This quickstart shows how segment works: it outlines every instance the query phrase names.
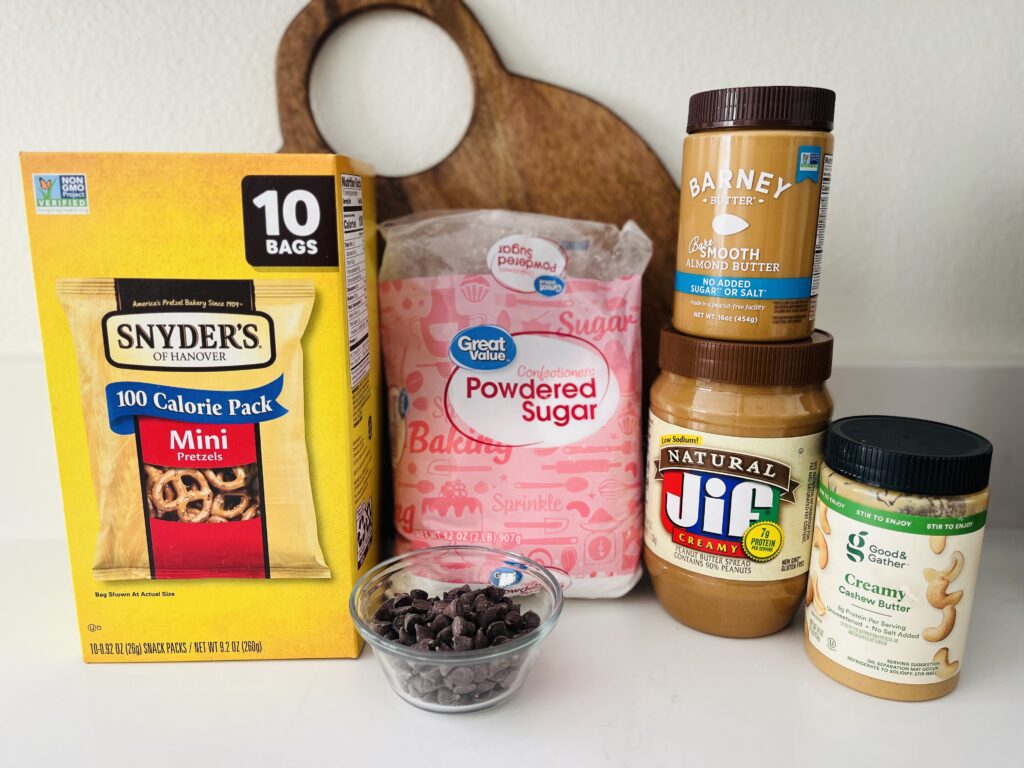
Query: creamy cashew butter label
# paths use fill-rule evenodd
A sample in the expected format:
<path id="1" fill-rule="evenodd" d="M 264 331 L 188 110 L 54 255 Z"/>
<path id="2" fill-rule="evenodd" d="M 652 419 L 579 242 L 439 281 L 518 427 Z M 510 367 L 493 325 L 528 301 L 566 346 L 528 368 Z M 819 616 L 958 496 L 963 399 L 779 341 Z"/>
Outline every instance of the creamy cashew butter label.
<path id="1" fill-rule="evenodd" d="M 750 438 L 719 435 L 686 429 L 663 420 L 651 413 L 650 420 L 645 532 L 645 542 L 651 551 L 674 566 L 707 576 L 742 581 L 769 581 L 787 579 L 807 572 L 811 547 L 814 497 L 821 461 L 824 433 L 786 438 Z"/>
<path id="2" fill-rule="evenodd" d="M 959 517 L 936 517 L 904 514 L 888 509 L 860 504 L 820 486 L 808 593 L 807 626 L 809 640 L 817 650 L 842 667 L 882 681 L 909 684 L 935 683 L 957 674 L 963 654 L 982 545 L 986 511 Z"/>

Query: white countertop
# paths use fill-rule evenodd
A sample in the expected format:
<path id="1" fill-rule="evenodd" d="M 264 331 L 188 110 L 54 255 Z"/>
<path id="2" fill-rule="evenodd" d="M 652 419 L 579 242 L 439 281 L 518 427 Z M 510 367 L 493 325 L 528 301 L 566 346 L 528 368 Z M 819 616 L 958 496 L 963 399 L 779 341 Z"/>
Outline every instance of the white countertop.
<path id="1" fill-rule="evenodd" d="M 0 639 L 0 765 L 95 765 L 110 766 L 269 765 L 502 765 L 525 760 L 527 765 L 590 766 L 726 765 L 747 764 L 760 766 L 967 765 L 1018 765 L 1024 680 L 1024 531 L 989 530 L 960 688 L 942 700 L 914 705 L 878 700 L 846 689 L 817 671 L 803 655 L 799 621 L 778 635 L 758 640 L 729 640 L 704 635 L 677 624 L 660 610 L 646 582 L 621 601 L 569 601 L 523 690 L 506 705 L 479 713 L 443 716 L 416 710 L 390 691 L 369 649 L 358 660 L 86 665 L 80 659 L 65 542 L 58 540 L 0 540 L 4 593 Z"/>

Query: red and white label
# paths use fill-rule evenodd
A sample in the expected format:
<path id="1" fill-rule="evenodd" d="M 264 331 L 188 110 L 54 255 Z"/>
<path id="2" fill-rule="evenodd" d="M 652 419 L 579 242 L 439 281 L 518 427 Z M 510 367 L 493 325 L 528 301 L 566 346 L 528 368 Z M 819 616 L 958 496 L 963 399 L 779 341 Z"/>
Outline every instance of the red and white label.
<path id="1" fill-rule="evenodd" d="M 511 363 L 492 372 L 457 367 L 450 377 L 446 391 L 445 404 L 448 418 L 457 430 L 476 441 L 495 445 L 540 447 L 572 444 L 592 435 L 607 423 L 619 406 L 619 386 L 604 356 L 593 344 L 575 337 L 549 332 L 515 333 L 516 354 Z"/>
<path id="2" fill-rule="evenodd" d="M 242 466 L 257 462 L 255 424 L 204 424 L 176 421 L 151 417 L 139 417 L 138 430 L 143 462 L 157 466 L 181 468 L 211 468 Z"/>
<path id="3" fill-rule="evenodd" d="M 561 277 L 566 268 L 567 262 L 566 253 L 558 243 L 552 240 L 535 236 L 513 235 L 499 240 L 492 245 L 487 256 L 487 266 L 497 281 L 505 287 L 518 292 L 529 293 L 534 292 L 537 279 L 541 277 Z"/>

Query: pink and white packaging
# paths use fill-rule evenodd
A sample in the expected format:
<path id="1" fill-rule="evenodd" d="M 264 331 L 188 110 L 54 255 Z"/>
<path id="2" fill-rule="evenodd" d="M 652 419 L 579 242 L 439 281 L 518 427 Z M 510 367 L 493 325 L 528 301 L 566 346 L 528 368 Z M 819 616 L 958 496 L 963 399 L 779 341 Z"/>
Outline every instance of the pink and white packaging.
<path id="1" fill-rule="evenodd" d="M 639 578 L 642 546 L 641 370 L 640 343 L 641 275 L 651 255 L 651 240 L 631 221 L 623 227 L 530 214 L 493 210 L 415 215 L 380 225 L 386 244 L 380 276 L 380 302 L 394 479 L 395 516 L 399 550 L 457 543 L 480 544 L 517 551 L 562 574 L 569 597 L 616 597 L 627 593 Z"/>

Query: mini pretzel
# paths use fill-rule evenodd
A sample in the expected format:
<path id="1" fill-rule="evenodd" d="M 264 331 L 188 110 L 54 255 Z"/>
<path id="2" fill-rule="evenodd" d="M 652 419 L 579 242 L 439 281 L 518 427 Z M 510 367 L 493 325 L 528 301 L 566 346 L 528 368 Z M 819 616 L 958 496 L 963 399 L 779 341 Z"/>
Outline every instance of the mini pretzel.
<path id="1" fill-rule="evenodd" d="M 236 466 L 217 469 L 204 469 L 203 473 L 211 485 L 216 489 L 220 491 L 234 491 L 245 487 L 248 482 L 247 472 L 245 466 Z"/>
<path id="2" fill-rule="evenodd" d="M 148 465 L 144 465 L 146 477 L 146 505 L 151 517 L 163 517 L 166 511 L 158 509 L 154 504 L 152 494 L 153 487 L 157 481 L 164 474 L 165 470 L 161 468 Z M 163 499 L 169 501 L 173 499 L 173 492 L 171 488 L 164 487 Z"/>
<path id="3" fill-rule="evenodd" d="M 155 482 L 150 495 L 156 509 L 166 512 L 176 511 L 180 521 L 198 523 L 206 521 L 210 516 L 213 503 L 213 493 L 201 472 L 192 469 L 166 470 Z M 173 495 L 168 499 L 167 490 L 172 490 Z"/>
<path id="4" fill-rule="evenodd" d="M 243 521 L 250 520 L 260 516 L 261 512 L 261 499 L 259 495 L 255 495 L 251 506 L 242 514 L 241 519 Z"/>
<path id="5" fill-rule="evenodd" d="M 244 514 L 252 504 L 252 498 L 248 493 L 229 493 L 219 494 L 214 497 L 211 511 L 214 516 L 222 518 L 226 520 L 231 520 Z M 228 502 L 233 502 L 229 507 Z"/>

